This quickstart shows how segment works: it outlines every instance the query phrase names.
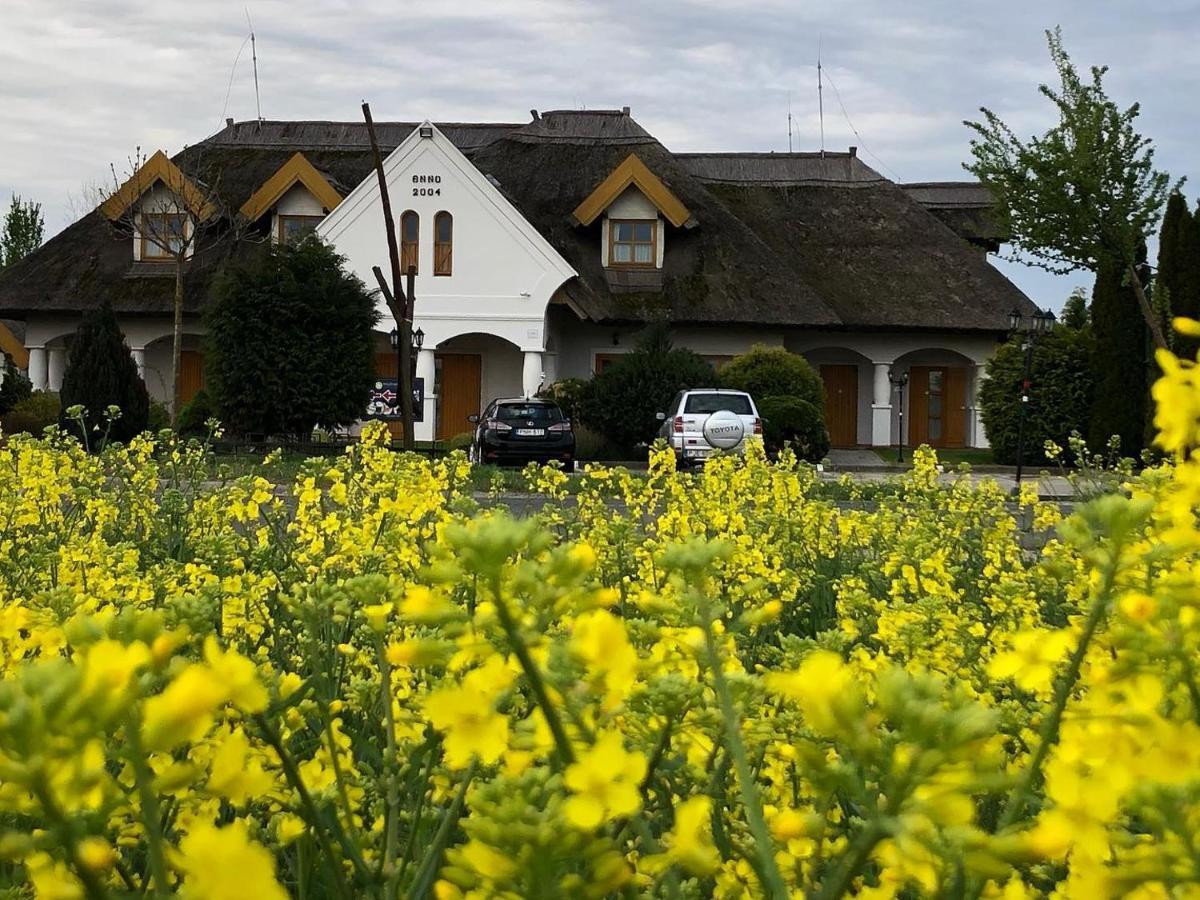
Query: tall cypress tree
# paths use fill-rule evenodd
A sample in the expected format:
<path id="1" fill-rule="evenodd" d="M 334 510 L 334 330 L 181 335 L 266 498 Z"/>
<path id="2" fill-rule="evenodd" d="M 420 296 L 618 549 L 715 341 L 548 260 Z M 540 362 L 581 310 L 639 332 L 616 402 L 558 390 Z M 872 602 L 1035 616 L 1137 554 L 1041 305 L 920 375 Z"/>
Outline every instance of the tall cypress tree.
<path id="1" fill-rule="evenodd" d="M 65 430 L 84 439 L 85 446 L 96 451 L 108 427 L 106 414 L 108 406 L 117 406 L 122 412 L 108 432 L 109 440 L 126 441 L 147 428 L 149 405 L 148 393 L 111 307 L 106 301 L 85 314 L 70 348 L 60 396 L 63 411 L 60 423 Z M 66 416 L 66 409 L 76 405 L 85 407 L 87 435 L 79 435 L 79 422 Z"/>
<path id="2" fill-rule="evenodd" d="M 1170 316 L 1183 315 L 1195 318 L 1197 305 L 1200 301 L 1200 261 L 1197 257 L 1200 252 L 1200 227 L 1181 194 L 1176 190 L 1168 199 L 1159 237 L 1158 267 L 1155 282 L 1156 294 L 1165 296 L 1168 306 L 1168 325 Z M 1188 348 L 1181 345 L 1185 340 L 1176 334 L 1172 339 L 1173 346 L 1186 352 Z"/>
<path id="3" fill-rule="evenodd" d="M 1098 268 L 1091 309 L 1092 324 L 1095 340 L 1095 390 L 1089 440 L 1094 449 L 1102 448 L 1113 434 L 1119 436 L 1121 455 L 1136 457 L 1145 446 L 1149 398 L 1150 336 L 1133 294 L 1124 265 L 1120 262 L 1106 261 Z M 1145 247 L 1140 250 L 1140 260 L 1145 261 Z"/>

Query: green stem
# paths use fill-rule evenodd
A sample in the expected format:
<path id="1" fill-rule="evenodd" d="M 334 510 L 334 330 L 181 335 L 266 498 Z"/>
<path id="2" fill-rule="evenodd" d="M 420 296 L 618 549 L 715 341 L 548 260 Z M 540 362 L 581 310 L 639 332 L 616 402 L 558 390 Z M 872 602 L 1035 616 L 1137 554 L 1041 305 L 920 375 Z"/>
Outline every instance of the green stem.
<path id="1" fill-rule="evenodd" d="M 1057 682 L 1052 706 L 1039 731 L 1039 743 L 1028 767 L 1010 797 L 997 823 L 996 832 L 1000 832 L 1013 825 L 1024 811 L 1029 796 L 1052 746 L 1056 743 L 1066 706 L 1078 680 L 1084 658 L 1091 641 L 1108 610 L 1117 566 L 1116 553 L 1112 562 L 1105 572 L 1101 590 L 1093 607 L 1090 611 L 1077 645 L 1071 656 L 1066 670 Z"/>
<path id="2" fill-rule="evenodd" d="M 437 873 L 440 860 L 449 841 L 451 830 L 456 824 L 464 803 L 466 792 L 475 774 L 477 762 L 473 761 L 465 776 L 451 805 L 444 815 L 420 868 L 417 872 L 408 895 L 411 900 L 424 900 L 428 895 Z"/>
<path id="3" fill-rule="evenodd" d="M 266 740 L 276 752 L 280 759 L 285 776 L 299 797 L 302 806 L 306 812 L 312 832 L 320 847 L 322 857 L 333 877 L 334 887 L 337 896 L 349 900 L 350 894 L 340 862 L 334 852 L 325 830 L 325 823 L 298 771 L 295 762 L 277 734 L 263 715 L 259 714 L 254 717 L 255 721 Z M 345 841 L 344 835 L 340 835 L 344 847 Z M 337 820 L 336 814 L 332 819 Z M 340 831 L 340 824 L 336 829 Z"/>
<path id="4" fill-rule="evenodd" d="M 540 672 L 533 660 L 514 620 L 501 594 L 498 575 L 492 581 L 494 599 L 498 618 L 511 644 L 538 704 L 542 711 L 555 742 L 557 752 L 563 765 L 572 765 L 575 761 L 575 755 L 556 709 L 551 702 Z"/>
<path id="5" fill-rule="evenodd" d="M 381 692 L 384 708 L 387 784 L 386 794 L 387 814 L 384 860 L 384 872 L 390 880 L 397 854 L 399 805 L 397 779 L 397 754 L 395 738 L 395 726 L 392 706 L 391 669 L 384 647 L 382 637 L 377 639 L 377 651 L 381 676 Z"/>
<path id="6" fill-rule="evenodd" d="M 832 878 L 822 884 L 820 891 L 815 895 L 815 900 L 835 900 L 843 896 L 876 845 L 885 833 L 873 822 L 857 835 Z"/>
<path id="7" fill-rule="evenodd" d="M 126 724 L 127 740 L 129 747 L 129 759 L 134 772 L 141 805 L 143 823 L 149 840 L 148 852 L 154 896 L 163 896 L 168 887 L 168 879 L 161 826 L 161 815 L 157 798 L 152 785 L 153 778 L 141 741 L 140 722 L 135 715 L 131 715 Z"/>
<path id="8" fill-rule="evenodd" d="M 740 733 L 740 724 L 722 668 L 720 658 L 712 632 L 711 622 L 706 613 L 702 623 L 708 657 L 726 734 L 726 748 L 733 762 L 739 785 L 739 790 L 751 833 L 755 841 L 762 885 L 768 897 L 783 900 L 788 897 L 786 886 L 774 859 L 773 842 L 769 836 L 757 790 Z"/>
<path id="9" fill-rule="evenodd" d="M 88 897 L 94 900 L 107 900 L 107 891 L 94 872 L 84 866 L 78 856 L 78 846 L 72 826 L 58 805 L 49 787 L 40 775 L 33 780 L 32 790 L 40 803 L 49 821 L 53 824 L 60 835 L 76 875 L 84 886 Z"/>

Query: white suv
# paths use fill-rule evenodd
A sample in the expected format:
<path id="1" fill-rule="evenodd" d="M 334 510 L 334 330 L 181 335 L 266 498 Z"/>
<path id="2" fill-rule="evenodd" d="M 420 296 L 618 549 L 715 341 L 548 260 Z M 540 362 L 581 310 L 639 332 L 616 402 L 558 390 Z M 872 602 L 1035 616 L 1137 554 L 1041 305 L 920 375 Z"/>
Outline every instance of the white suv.
<path id="1" fill-rule="evenodd" d="M 762 421 L 750 394 L 740 391 L 710 388 L 680 391 L 670 403 L 666 412 L 659 413 L 658 418 L 663 422 L 657 435 L 667 440 L 674 451 L 681 466 L 697 463 L 722 450 L 744 452 L 748 440 L 762 440 Z"/>

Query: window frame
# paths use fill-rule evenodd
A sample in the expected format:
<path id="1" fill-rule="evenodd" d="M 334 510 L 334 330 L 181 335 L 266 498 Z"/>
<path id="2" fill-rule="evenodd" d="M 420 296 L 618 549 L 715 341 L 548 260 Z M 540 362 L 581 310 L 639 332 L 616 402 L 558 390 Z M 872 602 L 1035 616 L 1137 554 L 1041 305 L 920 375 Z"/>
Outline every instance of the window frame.
<path id="1" fill-rule="evenodd" d="M 402 274 L 406 274 L 410 266 L 419 274 L 420 220 L 420 215 L 416 210 L 408 209 L 401 214 L 399 226 L 400 238 L 400 262 Z M 411 241 L 407 239 L 405 224 L 410 216 L 414 217 L 416 222 L 415 236 Z"/>
<path id="2" fill-rule="evenodd" d="M 293 220 L 312 221 L 314 230 L 325 217 L 321 215 L 303 214 L 277 214 L 276 240 L 281 244 L 285 242 L 285 229 L 286 223 Z"/>
<path id="3" fill-rule="evenodd" d="M 434 217 L 434 263 L 433 276 L 438 277 L 447 277 L 452 275 L 453 261 L 454 217 L 448 210 L 439 210 Z M 439 226 L 444 219 L 449 221 L 450 234 L 449 240 L 443 241 L 440 237 Z"/>
<path id="4" fill-rule="evenodd" d="M 175 259 L 177 253 L 168 251 L 155 240 L 147 236 L 152 229 L 147 227 L 146 219 L 151 218 L 164 220 L 170 216 L 182 220 L 180 252 L 186 253 L 188 237 L 187 233 L 188 225 L 188 215 L 184 212 L 172 212 L 168 211 L 150 212 L 139 212 L 140 217 L 138 227 L 140 242 L 140 259 L 144 261 L 167 261 Z M 156 235 L 163 232 L 155 231 Z"/>
<path id="5" fill-rule="evenodd" d="M 608 245 L 608 267 L 613 268 L 633 268 L 640 269 L 657 268 L 659 219 L 608 219 L 609 226 Z M 631 252 L 631 261 L 618 261 L 615 256 L 615 251 L 618 244 L 626 245 L 632 248 L 647 243 L 642 241 L 617 241 L 616 235 L 618 225 L 629 225 L 635 229 L 637 225 L 649 225 L 651 229 L 650 250 L 650 260 L 646 262 L 638 262 L 632 258 L 636 256 L 636 251 Z"/>

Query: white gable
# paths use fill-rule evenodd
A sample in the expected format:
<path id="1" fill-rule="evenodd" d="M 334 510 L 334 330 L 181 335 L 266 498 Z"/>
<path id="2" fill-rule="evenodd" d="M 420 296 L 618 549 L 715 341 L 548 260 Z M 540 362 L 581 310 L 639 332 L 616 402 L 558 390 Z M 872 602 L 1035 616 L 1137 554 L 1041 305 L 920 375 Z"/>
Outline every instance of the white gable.
<path id="1" fill-rule="evenodd" d="M 427 348 L 460 334 L 476 332 L 498 335 L 527 350 L 543 350 L 545 309 L 556 290 L 577 273 L 500 192 L 437 128 L 427 123 L 410 134 L 383 162 L 396 228 L 405 212 L 412 209 L 420 216 L 418 268 L 414 322 L 425 331 Z M 321 224 L 317 231 L 347 257 L 349 267 L 371 288 L 376 288 L 373 265 L 390 274 L 389 255 L 376 173 L 372 171 Z M 443 210 L 453 215 L 453 264 L 450 276 L 434 276 L 434 217 Z M 391 313 L 380 298 L 381 330 L 391 330 Z M 432 137 L 421 138 L 421 128 L 432 130 Z"/>

